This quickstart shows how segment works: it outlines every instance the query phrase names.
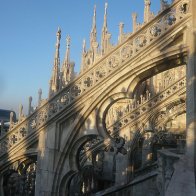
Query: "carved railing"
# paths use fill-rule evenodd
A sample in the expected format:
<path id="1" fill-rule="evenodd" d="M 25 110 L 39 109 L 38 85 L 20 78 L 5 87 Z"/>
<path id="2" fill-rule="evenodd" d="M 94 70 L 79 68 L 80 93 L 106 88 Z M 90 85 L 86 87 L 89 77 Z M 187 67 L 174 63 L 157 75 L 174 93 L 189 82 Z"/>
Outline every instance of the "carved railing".
<path id="1" fill-rule="evenodd" d="M 184 77 L 182 78 L 171 85 L 155 96 L 150 99 L 147 99 L 143 102 L 136 102 L 138 103 L 135 108 L 131 108 L 133 109 L 128 113 L 121 117 L 118 121 L 113 124 L 108 126 L 107 129 L 108 133 L 111 135 L 115 134 L 117 132 L 121 129 L 125 127 L 136 120 L 137 120 L 143 116 L 147 113 L 148 113 L 158 106 L 159 106 L 160 103 L 162 103 L 168 99 L 172 96 L 182 91 L 183 89 L 185 92 L 186 86 L 186 78 Z"/>
<path id="2" fill-rule="evenodd" d="M 15 124 L 11 124 L 10 129 L 5 135 L 0 138 L 0 155 L 6 152 L 13 147 L 23 139 L 43 126 L 50 120 L 69 105 L 75 101 L 80 97 L 88 92 L 91 88 L 95 86 L 117 69 L 125 62 L 127 62 L 142 51 L 148 46 L 171 29 L 178 23 L 188 16 L 188 2 L 179 0 L 173 3 L 173 5 L 165 10 L 156 17 L 154 19 L 128 38 L 126 41 L 119 45 L 117 47 L 104 57 L 91 68 L 79 76 L 65 88 L 59 92 L 46 103 L 35 110 L 33 114 Z M 132 68 L 135 69 L 134 65 Z"/>
<path id="3" fill-rule="evenodd" d="M 137 102 L 137 105 L 129 111 L 114 123 L 109 125 L 108 127 L 106 124 L 106 129 L 109 134 L 111 137 L 115 137 L 119 134 L 120 130 L 121 130 L 127 126 L 134 126 L 134 124 L 140 121 L 142 117 L 148 118 L 155 109 L 162 103 L 163 103 L 168 100 L 171 100 L 171 97 L 176 95 L 183 94 L 186 90 L 186 80 L 185 76 L 180 79 L 174 82 L 155 96 L 149 99 L 144 100 L 143 102 Z M 84 163 L 91 154 L 97 150 L 104 149 L 106 149 L 112 142 L 112 140 L 108 138 L 104 138 L 104 140 L 100 138 L 96 141 L 94 137 L 92 139 L 88 141 L 88 149 L 85 150 L 83 147 L 82 150 L 80 154 L 80 165 L 84 165 Z M 185 110 L 185 104 L 180 104 L 181 110 Z M 174 113 L 172 111 L 171 115 L 176 113 Z"/>

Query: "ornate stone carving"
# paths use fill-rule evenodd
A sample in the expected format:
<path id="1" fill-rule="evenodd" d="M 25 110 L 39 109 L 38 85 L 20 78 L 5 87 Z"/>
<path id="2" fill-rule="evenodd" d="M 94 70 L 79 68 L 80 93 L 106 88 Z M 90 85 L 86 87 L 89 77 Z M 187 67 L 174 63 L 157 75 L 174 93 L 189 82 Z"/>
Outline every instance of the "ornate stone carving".
<path id="1" fill-rule="evenodd" d="M 107 132 L 112 136 L 118 133 L 121 128 L 125 127 L 132 122 L 133 122 L 141 116 L 145 114 L 147 112 L 152 111 L 152 108 L 154 108 L 159 105 L 158 104 L 162 102 L 170 97 L 175 95 L 175 93 L 179 92 L 184 89 L 185 89 L 186 83 L 186 81 L 184 77 L 183 78 L 173 83 L 161 92 L 159 93 L 155 96 L 150 99 L 145 101 L 145 102 L 140 101 L 139 100 L 135 106 L 135 100 L 134 102 L 130 102 L 130 106 L 128 103 L 128 107 L 126 105 L 125 108 L 128 108 L 131 110 L 123 110 L 122 115 L 118 115 L 117 119 L 113 116 L 115 120 L 116 121 L 111 121 L 109 120 L 109 116 L 106 119 L 106 124 Z M 114 109 L 110 109 L 110 114 L 108 112 L 108 115 L 115 114 L 115 113 L 118 114 Z M 134 103 L 135 107 L 133 107 L 132 103 L 133 105 Z M 110 124 L 108 123 L 112 122 L 112 124 Z"/>
<path id="2" fill-rule="evenodd" d="M 162 35 L 167 32 L 172 28 L 174 24 L 180 23 L 183 18 L 188 17 L 189 9 L 189 1 L 179 1 L 172 5 L 171 9 L 167 9 L 166 11 L 167 16 L 163 15 L 159 15 L 158 17 L 153 20 L 141 30 L 127 38 L 125 42 L 123 42 L 119 45 L 111 50 L 111 54 L 108 54 L 108 56 L 104 56 L 103 59 L 96 63 L 90 68 L 84 73 L 78 76 L 73 82 L 68 85 L 57 94 L 50 98 L 46 103 L 42 105 L 33 112 L 27 119 L 16 124 L 11 123 L 10 128 L 10 133 L 8 134 L 13 134 L 18 131 L 20 127 L 29 124 L 27 132 L 28 133 L 32 132 L 30 131 L 35 131 L 50 119 L 57 115 L 61 110 L 66 108 L 70 104 L 74 102 L 79 96 L 83 95 L 88 91 L 89 87 L 93 87 L 99 83 L 102 79 L 107 77 L 110 73 L 116 71 L 121 63 L 125 60 L 129 60 L 143 50 L 147 46 L 148 46 Z M 58 31 L 58 40 L 56 51 L 59 52 L 60 28 Z M 58 70 L 57 68 L 58 55 L 56 55 L 55 63 L 55 74 Z M 157 32 L 157 27 L 162 25 L 161 30 Z M 58 86 L 55 82 L 55 89 L 52 89 L 56 92 Z M 4 142 L 5 138 L 0 140 L 0 144 Z M 94 77 L 96 82 L 91 82 Z M 66 101 L 62 98 L 66 95 Z M 18 140 L 13 144 L 16 144 L 20 141 Z M 104 65 L 104 72 L 101 72 Z M 149 36 L 149 32 L 151 32 L 152 36 Z M 84 81 L 88 82 L 84 86 Z M 129 47 L 133 44 L 133 48 Z M 134 65 L 131 69 L 135 69 Z M 89 81 L 85 80 L 89 77 Z M 9 148 L 10 148 L 14 145 L 10 145 Z M 142 112 L 137 111 L 138 114 Z M 44 110 L 46 112 L 44 115 Z M 4 152 L 1 150 L 2 154 Z M 98 72 L 99 69 L 99 74 L 97 74 Z M 168 94 L 170 93 L 168 90 Z M 51 108 L 51 104 L 53 105 Z"/>
<path id="3" fill-rule="evenodd" d="M 34 196 L 35 186 L 36 168 L 36 163 L 34 162 L 26 163 L 22 162 L 17 168 L 8 170 L 6 174 L 4 176 L 4 194 L 8 196 L 21 196 L 23 195 Z"/>

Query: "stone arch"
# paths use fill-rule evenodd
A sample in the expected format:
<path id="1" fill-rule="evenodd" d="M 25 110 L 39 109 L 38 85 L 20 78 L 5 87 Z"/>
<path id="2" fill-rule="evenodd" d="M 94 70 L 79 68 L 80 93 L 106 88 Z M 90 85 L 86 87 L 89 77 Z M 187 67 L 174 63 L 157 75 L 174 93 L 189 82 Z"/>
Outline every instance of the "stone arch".
<path id="1" fill-rule="evenodd" d="M 75 172 L 71 170 L 72 171 L 70 171 L 63 176 L 61 181 L 60 184 L 59 192 L 59 196 L 64 196 L 69 194 L 69 187 L 68 189 L 71 180 L 72 178 L 76 173 L 77 172 Z"/>
<path id="2" fill-rule="evenodd" d="M 177 106 L 179 110 L 175 111 L 172 110 L 168 111 L 168 109 L 165 111 L 161 111 L 157 113 L 157 114 L 153 116 L 151 120 L 151 124 L 154 130 L 160 123 L 164 125 L 165 125 L 165 123 L 169 121 L 171 118 L 175 118 L 183 113 L 186 113 L 186 109 L 185 100 L 180 98 L 180 99 L 177 100 L 170 103 L 172 104 L 168 105 L 171 107 L 175 107 Z M 163 118 L 161 119 L 157 119 L 162 116 Z M 158 125 L 155 124 L 159 123 L 158 124 Z"/>
<path id="3" fill-rule="evenodd" d="M 98 133 L 104 137 L 105 138 L 110 137 L 107 133 L 104 120 L 105 120 L 106 115 L 109 108 L 117 101 L 121 99 L 128 98 L 126 93 L 119 92 L 121 93 L 117 93 L 112 95 L 102 102 L 101 106 L 100 106 L 98 111 L 97 114 L 97 121 L 96 119 L 97 125 Z"/>
<path id="4" fill-rule="evenodd" d="M 29 195 L 34 195 L 35 188 L 36 168 L 36 159 L 38 159 L 34 156 L 25 157 L 27 156 L 20 156 L 22 157 L 17 157 L 17 158 L 7 165 L 5 167 L 1 173 L 0 179 L 1 183 L 1 188 L 0 192 L 2 196 L 5 195 L 12 196 L 10 195 L 20 194 L 24 194 L 28 192 Z"/>
<path id="5" fill-rule="evenodd" d="M 137 142 L 141 143 L 140 142 L 140 139 L 142 143 L 142 140 L 143 136 L 146 131 L 143 126 L 144 125 L 150 121 L 150 122 L 154 121 L 155 116 L 160 112 L 158 111 L 162 109 L 160 108 L 164 108 L 171 105 L 172 104 L 176 103 L 177 102 L 181 102 L 182 100 L 182 98 L 177 96 L 172 100 L 170 100 L 166 102 L 159 108 L 158 108 L 147 116 L 145 120 L 144 118 L 143 125 L 142 124 L 137 127 L 139 129 L 137 130 L 136 131 L 135 137 L 134 137 L 131 145 L 130 148 L 128 155 L 129 159 L 131 160 L 133 158 L 133 154 L 135 151 L 137 147 Z M 129 179 L 131 179 L 132 172 L 129 172 L 128 180 Z M 132 164 L 132 162 L 128 163 L 131 164 Z"/>
<path id="6" fill-rule="evenodd" d="M 140 67 L 136 70 L 132 71 L 132 73 L 128 72 L 123 76 L 120 77 L 118 81 L 111 85 L 111 87 L 106 90 L 103 94 L 99 96 L 96 100 L 89 108 L 84 108 L 84 112 L 82 117 L 80 116 L 74 126 L 73 129 L 78 130 L 85 119 L 93 109 L 95 109 L 99 104 L 103 103 L 103 100 L 106 100 L 109 93 L 118 86 L 124 81 L 128 79 L 128 78 L 135 78 L 135 80 L 133 79 L 131 81 L 127 91 L 126 93 L 124 94 L 128 94 L 129 91 L 129 97 L 130 97 L 136 86 L 139 82 L 153 75 L 154 74 L 159 73 L 168 69 L 179 66 L 183 64 L 184 64 L 184 57 L 186 54 L 181 51 L 179 47 L 179 50 L 167 55 L 168 54 L 162 54 L 155 58 L 153 62 L 150 60 L 146 61 L 147 65 L 143 70 L 142 67 L 144 63 L 143 61 Z M 64 152 L 60 158 L 59 157 L 57 170 L 59 171 L 62 169 L 65 158 Z M 53 185 L 53 186 L 56 192 L 58 190 L 58 186 L 59 180 L 55 179 Z M 67 148 L 65 144 L 61 151 L 66 151 L 66 155 L 68 153 L 68 149 Z M 70 133 L 71 139 L 73 135 L 75 135 L 77 131 L 74 133 Z M 167 64 L 169 61 L 169 67 Z M 98 119 L 98 122 L 100 122 L 100 119 Z M 105 133 L 104 136 L 108 136 Z M 59 178 L 57 175 L 56 177 Z M 162 60 L 165 59 L 165 61 Z M 82 119 L 81 121 L 79 120 Z M 104 132 L 99 132 L 102 133 Z"/>
<path id="7" fill-rule="evenodd" d="M 70 164 L 72 170 L 77 171 L 79 168 L 77 157 L 78 157 L 78 151 L 82 145 L 94 138 L 98 137 L 98 135 L 93 134 L 91 135 L 87 135 L 80 138 L 76 141 L 75 142 L 72 148 L 69 156 Z"/>

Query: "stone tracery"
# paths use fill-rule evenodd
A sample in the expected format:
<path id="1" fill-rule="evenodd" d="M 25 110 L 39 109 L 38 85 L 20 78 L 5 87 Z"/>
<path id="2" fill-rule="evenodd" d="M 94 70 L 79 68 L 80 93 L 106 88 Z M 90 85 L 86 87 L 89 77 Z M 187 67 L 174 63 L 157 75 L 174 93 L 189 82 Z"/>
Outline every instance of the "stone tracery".
<path id="1" fill-rule="evenodd" d="M 116 48 L 109 43 L 110 39 L 110 35 L 107 30 L 107 4 L 105 7 L 105 12 L 101 53 L 98 49 L 99 47 L 96 37 L 96 7 L 94 10 L 93 27 L 91 33 L 91 45 L 89 51 L 83 45 L 83 67 L 80 76 L 73 81 L 73 75 L 69 75 L 69 79 L 61 85 L 54 77 L 60 73 L 54 71 L 59 65 L 59 52 L 61 32 L 59 28 L 57 35 L 57 40 L 55 61 L 51 85 L 51 92 L 49 101 L 42 102 L 37 109 L 26 118 L 22 115 L 20 122 L 11 125 L 7 139 L 3 138 L 0 142 L 2 155 L 11 149 L 30 134 L 37 133 L 41 128 L 43 132 L 48 122 L 54 123 L 52 119 L 59 118 L 55 125 L 57 128 L 57 134 L 52 136 L 49 134 L 48 138 L 55 137 L 55 144 L 46 143 L 50 147 L 45 151 L 50 150 L 52 144 L 59 155 L 62 151 L 60 158 L 55 154 L 54 159 L 59 159 L 60 166 L 57 166 L 58 173 L 56 178 L 59 180 L 62 172 L 66 173 L 69 167 L 75 169 L 74 174 L 66 187 L 69 195 L 89 195 L 115 186 L 126 185 L 141 176 L 160 169 L 157 183 L 162 185 L 153 189 L 160 190 L 167 189 L 173 173 L 175 169 L 173 165 L 175 161 L 170 159 L 170 155 L 161 154 L 159 151 L 164 148 L 169 149 L 183 153 L 185 139 L 185 123 L 178 124 L 179 126 L 175 127 L 175 120 L 180 121 L 185 118 L 186 107 L 185 102 L 186 81 L 185 76 L 185 66 L 180 66 L 184 64 L 186 53 L 185 46 L 177 55 L 178 63 L 170 66 L 168 58 L 164 68 L 165 72 L 157 65 L 152 65 L 154 63 L 160 64 L 163 62 L 153 60 L 145 70 L 141 71 L 139 66 L 144 65 L 130 62 L 141 53 L 138 62 L 146 58 L 144 50 L 163 36 L 168 33 L 183 21 L 188 20 L 189 14 L 189 1 L 176 1 L 169 5 L 166 1 L 162 1 L 162 9 L 165 10 L 165 14 L 160 14 L 157 18 L 149 11 L 150 1 L 145 1 L 145 19 L 144 24 L 140 25 L 135 23 L 135 28 L 133 34 L 124 34 L 121 24 L 121 37 L 119 37 L 119 44 Z M 95 94 L 91 93 L 92 89 L 97 87 L 105 79 L 111 75 L 117 77 L 114 73 L 123 67 L 126 69 L 126 62 L 129 62 L 130 69 L 127 70 L 131 73 L 136 69 L 134 76 L 126 74 L 126 78 L 131 77 L 138 79 L 136 87 L 130 96 L 127 90 L 128 85 L 120 92 L 125 95 L 120 97 L 115 100 L 108 101 L 107 99 L 113 93 L 119 92 L 118 85 L 121 86 L 120 82 L 109 91 Z M 66 157 L 72 150 L 74 139 L 80 137 L 88 135 L 83 125 L 90 115 L 95 117 L 97 111 L 102 103 L 96 95 L 102 96 L 103 93 L 103 101 L 109 102 L 103 113 L 103 122 L 96 119 L 93 125 L 89 128 L 88 132 L 96 135 L 88 138 L 85 142 L 80 145 L 77 152 L 77 160 L 78 168 L 71 167 L 62 157 Z M 5 191 L 10 190 L 6 195 L 15 194 L 26 194 L 22 188 L 18 189 L 14 187 L 21 187 L 24 182 L 21 178 L 25 178 L 26 187 L 28 187 L 28 193 L 32 196 L 34 188 L 34 179 L 36 167 L 34 162 L 34 165 L 29 165 L 26 169 L 25 177 L 17 170 L 13 170 L 5 185 Z M 93 107 L 78 115 L 72 125 L 66 126 L 61 125 L 69 122 L 63 113 L 68 107 L 72 109 L 72 112 L 77 111 L 77 101 L 86 93 L 90 94 L 90 103 Z M 160 56 L 166 55 L 163 51 L 175 45 L 183 46 L 183 40 L 177 39 L 173 34 L 182 34 L 182 28 L 177 33 L 174 30 L 170 42 L 160 47 Z M 69 44 L 68 42 L 66 56 L 66 68 L 70 68 L 71 64 L 69 60 Z M 71 146 L 66 152 L 62 145 L 65 137 L 70 138 L 70 141 L 65 140 Z M 106 134 L 97 135 L 98 129 L 94 124 L 101 122 L 102 131 Z M 54 185 L 57 194 L 58 185 Z M 169 69 L 175 66 L 179 66 L 175 69 Z M 172 59 L 176 54 L 171 54 Z M 164 177 L 159 179 L 162 173 Z M 148 75 L 147 72 L 154 71 Z M 150 65 L 154 69 L 149 69 Z M 166 9 L 170 6 L 172 9 Z M 140 78 L 141 74 L 145 75 Z M 117 79 L 121 80 L 122 76 Z M 144 25 L 150 22 L 147 26 Z M 155 74 L 161 72 L 161 74 Z"/>

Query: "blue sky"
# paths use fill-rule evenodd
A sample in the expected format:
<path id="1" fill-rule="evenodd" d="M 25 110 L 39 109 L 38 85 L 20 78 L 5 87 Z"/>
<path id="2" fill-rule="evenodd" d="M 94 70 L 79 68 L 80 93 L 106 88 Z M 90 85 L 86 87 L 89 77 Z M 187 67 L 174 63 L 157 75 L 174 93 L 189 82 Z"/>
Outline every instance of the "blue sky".
<path id="1" fill-rule="evenodd" d="M 112 41 L 115 45 L 118 35 L 118 23 L 122 21 L 125 25 L 125 32 L 131 32 L 132 28 L 132 23 L 131 12 L 138 12 L 138 21 L 142 22 L 143 18 L 144 0 L 58 0 L 0 0 L 0 87 L 0 108 L 18 110 L 19 104 L 23 104 L 26 111 L 29 96 L 33 96 L 33 101 L 34 107 L 37 103 L 37 93 L 40 87 L 43 91 L 43 98 L 48 97 L 48 86 L 52 68 L 55 49 L 56 33 L 58 26 L 61 26 L 62 33 L 60 54 L 62 62 L 64 57 L 66 36 L 71 35 L 71 58 L 76 64 L 75 71 L 79 71 L 81 58 L 82 40 L 86 37 L 88 47 L 89 43 L 89 35 L 91 27 L 94 3 L 97 5 L 97 28 L 98 38 L 99 42 L 103 20 L 104 8 L 105 2 L 108 2 L 108 26 L 109 30 L 112 34 Z M 157 13 L 160 7 L 160 0 L 151 0 L 152 4 L 152 11 Z"/>

